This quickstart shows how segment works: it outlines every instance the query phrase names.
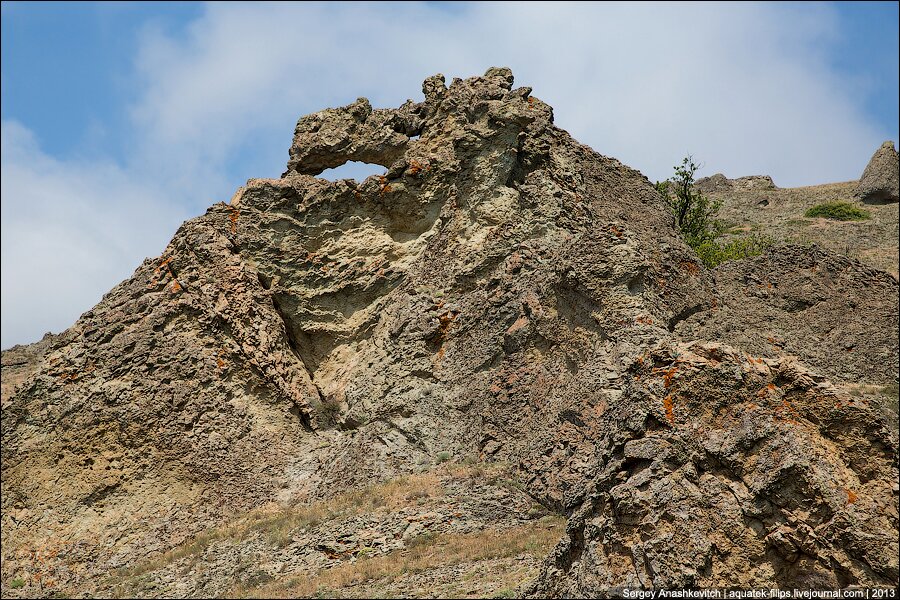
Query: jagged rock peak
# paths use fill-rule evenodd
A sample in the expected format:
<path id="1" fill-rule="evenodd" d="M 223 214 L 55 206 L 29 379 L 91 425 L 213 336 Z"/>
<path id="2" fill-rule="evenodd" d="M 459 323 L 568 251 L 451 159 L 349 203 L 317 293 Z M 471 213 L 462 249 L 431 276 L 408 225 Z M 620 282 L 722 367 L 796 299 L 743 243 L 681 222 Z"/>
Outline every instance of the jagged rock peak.
<path id="1" fill-rule="evenodd" d="M 289 153 L 288 172 L 315 175 L 350 161 L 360 161 L 391 168 L 403 155 L 414 138 L 457 132 L 461 129 L 446 128 L 447 123 L 465 124 L 474 122 L 487 111 L 491 119 L 501 122 L 512 120 L 524 126 L 538 119 L 546 124 L 552 123 L 552 109 L 530 97 L 531 88 L 525 87 L 512 90 L 514 78 L 511 69 L 492 67 L 481 77 L 454 79 L 448 89 L 441 73 L 428 78 L 422 84 L 425 101 L 417 103 L 409 100 L 397 109 L 374 109 L 365 97 L 349 105 L 317 112 L 299 119 Z"/>

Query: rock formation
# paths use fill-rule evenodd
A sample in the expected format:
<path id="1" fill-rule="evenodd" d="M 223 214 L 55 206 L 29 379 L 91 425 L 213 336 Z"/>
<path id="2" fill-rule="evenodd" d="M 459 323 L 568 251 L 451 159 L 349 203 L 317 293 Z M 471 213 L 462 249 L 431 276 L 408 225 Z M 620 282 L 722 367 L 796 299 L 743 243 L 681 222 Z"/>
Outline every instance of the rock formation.
<path id="1" fill-rule="evenodd" d="M 787 355 L 799 357 L 805 364 L 835 381 L 889 384 L 896 382 L 898 371 L 898 306 L 894 301 L 897 285 L 895 277 L 817 247 L 781 246 L 760 257 L 724 263 L 714 270 L 719 296 L 719 310 L 698 313 L 680 324 L 676 333 L 687 339 L 721 339 L 757 355 Z"/>
<path id="2" fill-rule="evenodd" d="M 751 191 L 764 191 L 777 189 L 771 177 L 766 175 L 747 176 L 734 179 L 728 179 L 722 173 L 718 173 L 711 176 L 702 178 L 696 181 L 695 187 L 699 191 L 706 194 L 710 193 L 732 191 L 744 192 Z"/>
<path id="3" fill-rule="evenodd" d="M 897 151 L 892 141 L 885 141 L 872 157 L 866 166 L 854 194 L 864 202 L 871 204 L 877 204 L 894 203 L 900 201 L 900 159 Z"/>
<path id="4" fill-rule="evenodd" d="M 161 256 L 148 260 L 51 344 L 36 371 L 3 406 L 3 581 L 24 569 L 36 540 L 54 546 L 53 577 L 71 592 L 94 575 L 155 556 L 231 514 L 272 502 L 307 502 L 415 470 L 439 454 L 513 463 L 526 492 L 548 509 L 569 516 L 567 532 L 529 592 L 534 596 L 607 594 L 620 587 L 894 584 L 898 575 L 897 444 L 881 411 L 839 391 L 826 377 L 887 377 L 897 361 L 897 280 L 820 250 L 790 249 L 710 273 L 678 236 L 664 201 L 643 175 L 578 143 L 553 124 L 552 108 L 514 83 L 509 69 L 491 68 L 480 78 L 424 81 L 424 101 L 374 111 L 366 99 L 304 117 L 297 124 L 287 172 L 278 180 L 251 180 L 230 200 L 183 224 Z M 313 176 L 353 159 L 385 166 L 385 175 L 331 182 Z M 835 328 L 814 341 L 815 325 L 796 325 L 798 310 L 821 316 Z M 775 327 L 779 323 L 780 346 L 760 339 Z M 873 335 L 865 319 L 883 319 Z"/>

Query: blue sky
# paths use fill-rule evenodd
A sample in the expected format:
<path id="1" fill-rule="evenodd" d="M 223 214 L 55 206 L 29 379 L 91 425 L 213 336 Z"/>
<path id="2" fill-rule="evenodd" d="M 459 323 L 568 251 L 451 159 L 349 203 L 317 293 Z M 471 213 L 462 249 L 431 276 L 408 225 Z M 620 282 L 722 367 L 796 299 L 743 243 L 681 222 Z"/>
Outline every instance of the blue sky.
<path id="1" fill-rule="evenodd" d="M 771 174 L 778 185 L 791 186 L 855 179 L 882 140 L 898 138 L 898 3 L 694 4 L 360 4 L 2 3 L 2 347 L 38 339 L 46 330 L 62 331 L 145 258 L 159 255 L 180 222 L 225 199 L 249 177 L 276 177 L 283 171 L 294 123 L 303 114 L 368 96 L 376 106 L 397 105 L 407 98 L 420 99 L 421 80 L 436 72 L 462 77 L 479 74 L 492 65 L 512 66 L 518 82 L 555 107 L 556 123 L 596 149 L 661 180 L 688 151 L 705 164 L 704 174 Z"/>

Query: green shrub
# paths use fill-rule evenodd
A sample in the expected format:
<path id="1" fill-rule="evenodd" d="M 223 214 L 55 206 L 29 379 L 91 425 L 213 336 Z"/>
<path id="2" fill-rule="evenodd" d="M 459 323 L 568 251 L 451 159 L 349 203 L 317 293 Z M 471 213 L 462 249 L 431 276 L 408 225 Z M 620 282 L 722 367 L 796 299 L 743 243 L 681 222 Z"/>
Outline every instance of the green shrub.
<path id="1" fill-rule="evenodd" d="M 726 261 L 742 259 L 760 255 L 774 245 L 774 240 L 768 236 L 754 233 L 736 238 L 724 243 L 713 241 L 707 241 L 694 248 L 699 257 L 708 267 L 712 268 Z"/>
<path id="2" fill-rule="evenodd" d="M 836 201 L 834 202 L 828 202 L 816 205 L 805 212 L 805 217 L 822 217 L 834 220 L 845 221 L 857 221 L 866 220 L 871 217 L 870 212 L 852 204 L 847 202 Z"/>
<path id="3" fill-rule="evenodd" d="M 694 189 L 694 177 L 699 167 L 690 156 L 683 159 L 681 166 L 674 167 L 675 176 L 667 181 L 657 182 L 656 188 L 668 202 L 671 211 L 675 217 L 677 227 L 687 244 L 692 247 L 707 267 L 712 268 L 726 261 L 746 258 L 759 255 L 772 246 L 775 242 L 769 236 L 753 233 L 734 238 L 726 242 L 721 242 L 717 239 L 726 231 L 726 224 L 716 218 L 723 201 L 709 199 Z"/>
<path id="4" fill-rule="evenodd" d="M 436 463 L 439 464 L 449 461 L 452 456 L 450 452 L 446 451 L 442 451 L 437 454 L 436 459 Z"/>
<path id="5" fill-rule="evenodd" d="M 19 578 L 14 578 L 16 579 L 12 579 L 9 583 L 9 587 L 15 589 L 21 588 L 25 586 L 25 583 L 23 579 Z"/>
<path id="6" fill-rule="evenodd" d="M 674 167 L 675 176 L 667 181 L 657 183 L 656 188 L 668 202 L 671 210 L 676 219 L 676 225 L 687 243 L 694 248 L 706 242 L 710 242 L 723 232 L 724 226 L 716 217 L 722 204 L 722 200 L 712 200 L 694 190 L 694 177 L 700 166 L 694 163 L 690 155 L 683 159 L 681 166 Z"/>

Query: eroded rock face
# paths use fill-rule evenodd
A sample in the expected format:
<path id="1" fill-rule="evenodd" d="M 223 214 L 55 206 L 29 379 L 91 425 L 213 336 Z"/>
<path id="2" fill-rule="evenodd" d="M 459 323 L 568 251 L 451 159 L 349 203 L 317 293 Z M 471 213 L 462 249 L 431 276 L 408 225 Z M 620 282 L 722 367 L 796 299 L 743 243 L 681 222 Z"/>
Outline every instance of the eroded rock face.
<path id="1" fill-rule="evenodd" d="M 567 537 L 559 544 L 529 595 L 541 597 L 594 597 L 620 594 L 624 588 L 742 587 L 833 588 L 878 581 L 884 586 L 897 579 L 897 545 L 896 446 L 884 424 L 866 404 L 838 394 L 830 384 L 789 360 L 760 359 L 710 341 L 657 346 L 631 365 L 632 380 L 616 407 L 603 414 L 596 439 L 598 468 L 585 499 L 571 514 Z"/>
<path id="2" fill-rule="evenodd" d="M 752 191 L 760 191 L 773 190 L 777 189 L 771 177 L 766 175 L 761 175 L 747 176 L 734 179 L 728 179 L 723 174 L 719 173 L 711 176 L 702 178 L 696 181 L 696 189 L 703 193 L 711 193 L 733 191 L 743 192 Z"/>
<path id="3" fill-rule="evenodd" d="M 866 167 L 861 177 L 855 193 L 863 202 L 874 204 L 886 204 L 900 201 L 900 158 L 892 141 L 885 141 L 872 157 Z"/>
<path id="4" fill-rule="evenodd" d="M 553 125 L 552 109 L 524 88 L 514 88 L 510 70 L 497 68 L 446 87 L 443 75 L 425 80 L 423 102 L 374 111 L 366 100 L 300 118 L 283 178 L 249 181 L 230 201 L 183 225 L 161 256 L 146 263 L 52 343 L 42 365 L 3 410 L 3 528 L 4 576 L 29 567 L 19 552 L 52 527 L 54 545 L 66 550 L 55 566 L 57 581 L 69 582 L 154 555 L 232 513 L 272 501 L 303 502 L 414 470 L 442 453 L 514 462 L 527 492 L 547 507 L 572 516 L 568 536 L 549 563 L 533 594 L 599 592 L 623 585 L 665 586 L 690 581 L 737 585 L 740 576 L 767 586 L 790 580 L 794 563 L 840 583 L 880 583 L 896 576 L 897 546 L 865 536 L 897 534 L 896 495 L 885 482 L 896 476 L 896 443 L 882 434 L 884 416 L 857 404 L 787 357 L 752 358 L 717 342 L 684 343 L 687 323 L 723 306 L 716 280 L 677 235 L 665 203 L 645 177 L 615 160 L 599 155 Z M 384 176 L 331 182 L 311 176 L 354 159 L 384 165 Z M 752 558 L 760 564 L 749 576 L 742 561 Z M 858 293 L 862 310 L 878 295 Z M 844 486 L 857 500 L 841 505 Z M 682 537 L 683 548 L 663 559 Z"/>
<path id="5" fill-rule="evenodd" d="M 726 262 L 714 270 L 718 294 L 717 309 L 698 313 L 680 324 L 676 332 L 683 338 L 724 340 L 753 354 L 772 356 L 797 356 L 807 365 L 836 382 L 896 383 L 898 371 L 898 284 L 894 277 L 843 256 L 815 247 L 781 246 L 762 256 L 742 261 Z"/>
<path id="6" fill-rule="evenodd" d="M 4 408 L 8 399 L 18 386 L 37 371 L 48 349 L 56 337 L 51 333 L 46 333 L 41 340 L 35 343 L 26 345 L 17 345 L 2 352 L 2 384 L 0 384 L 0 394 Z"/>

